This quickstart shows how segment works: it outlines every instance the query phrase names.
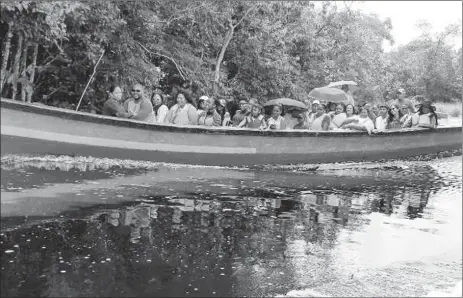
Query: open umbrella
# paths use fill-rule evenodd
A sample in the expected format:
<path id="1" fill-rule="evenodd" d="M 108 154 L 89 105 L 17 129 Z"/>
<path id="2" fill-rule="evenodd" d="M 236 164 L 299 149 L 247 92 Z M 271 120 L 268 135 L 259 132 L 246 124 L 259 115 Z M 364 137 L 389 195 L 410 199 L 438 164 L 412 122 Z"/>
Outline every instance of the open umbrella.
<path id="1" fill-rule="evenodd" d="M 309 94 L 309 96 L 313 97 L 321 101 L 331 102 L 335 102 L 335 103 L 348 101 L 349 99 L 346 93 L 343 91 L 339 89 L 326 87 L 319 87 L 321 88 L 316 88 L 312 90 Z"/>
<path id="2" fill-rule="evenodd" d="M 352 81 L 339 81 L 335 82 L 332 82 L 325 87 L 334 88 L 339 88 L 343 86 L 344 85 L 348 85 L 349 91 L 354 92 L 358 89 L 358 85 L 356 82 Z"/>
<path id="3" fill-rule="evenodd" d="M 325 87 L 335 87 L 345 85 L 352 85 L 357 86 L 357 83 L 353 81 L 339 81 L 335 82 L 332 82 L 328 85 Z"/>
<path id="4" fill-rule="evenodd" d="M 264 104 L 265 107 L 269 106 L 278 105 L 278 104 L 281 105 L 285 106 L 296 107 L 304 110 L 308 110 L 308 107 L 303 103 L 299 101 L 287 98 L 280 98 L 278 99 L 274 99 L 269 101 Z"/>

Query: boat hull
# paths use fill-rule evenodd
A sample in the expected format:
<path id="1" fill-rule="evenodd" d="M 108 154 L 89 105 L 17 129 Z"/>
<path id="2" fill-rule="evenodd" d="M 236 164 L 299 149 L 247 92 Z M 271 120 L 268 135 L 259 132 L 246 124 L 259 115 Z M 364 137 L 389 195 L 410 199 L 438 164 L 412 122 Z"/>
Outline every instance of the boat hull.
<path id="1" fill-rule="evenodd" d="M 390 159 L 462 148 L 462 127 L 392 131 L 371 135 L 361 132 L 268 131 L 220 128 L 207 128 L 195 126 L 181 127 L 146 123 L 78 112 L 44 106 L 29 105 L 2 99 L 1 104 L 1 154 L 58 154 L 101 157 L 175 163 L 210 165 L 243 165 L 309 163 L 323 163 Z"/>

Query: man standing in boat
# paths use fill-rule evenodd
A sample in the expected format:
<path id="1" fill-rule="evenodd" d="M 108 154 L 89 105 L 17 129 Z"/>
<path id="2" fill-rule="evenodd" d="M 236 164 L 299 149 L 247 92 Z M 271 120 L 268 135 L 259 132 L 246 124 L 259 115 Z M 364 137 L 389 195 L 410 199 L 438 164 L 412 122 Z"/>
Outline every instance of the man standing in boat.
<path id="1" fill-rule="evenodd" d="M 399 88 L 397 91 L 397 98 L 398 99 L 394 100 L 393 105 L 397 105 L 397 106 L 401 107 L 406 104 L 412 113 L 414 113 L 414 107 L 412 101 L 408 98 L 406 98 L 406 93 L 404 89 L 403 88 Z"/>
<path id="2" fill-rule="evenodd" d="M 147 121 L 152 116 L 153 112 L 153 107 L 150 101 L 145 97 L 144 93 L 144 89 L 142 85 L 137 83 L 133 87 L 131 91 L 132 93 L 132 97 L 128 99 L 124 102 L 124 108 L 127 113 L 126 117 L 131 119 L 143 121 Z"/>

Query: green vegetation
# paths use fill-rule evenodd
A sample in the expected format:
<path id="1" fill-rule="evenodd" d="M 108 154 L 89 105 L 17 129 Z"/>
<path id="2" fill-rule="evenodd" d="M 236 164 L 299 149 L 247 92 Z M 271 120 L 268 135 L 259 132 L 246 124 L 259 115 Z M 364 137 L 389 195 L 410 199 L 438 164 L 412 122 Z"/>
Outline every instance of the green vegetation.
<path id="1" fill-rule="evenodd" d="M 454 98 L 462 99 L 462 50 L 455 51 L 447 42 L 448 38 L 460 33 L 460 25 L 456 24 L 435 35 L 429 34 L 429 24 L 421 23 L 422 36 L 393 52 L 385 54 L 382 49 L 383 40 L 393 43 L 391 20 L 381 21 L 378 17 L 349 9 L 351 2 L 319 2 L 188 1 L 58 1 L 44 2 L 22 1 L 1 3 L 0 36 L 2 45 L 1 96 L 31 102 L 39 101 L 46 104 L 71 108 L 77 104 L 100 56 L 103 58 L 85 95 L 81 110 L 97 111 L 110 85 L 119 83 L 126 91 L 133 82 L 142 82 L 151 91 L 158 87 L 165 93 L 175 95 L 185 80 L 193 83 L 186 90 L 195 97 L 203 94 L 239 97 L 256 97 L 265 100 L 280 97 L 303 99 L 311 89 L 339 80 L 355 80 L 360 84 L 357 99 L 381 101 L 385 91 L 403 87 L 410 96 L 422 94 L 436 101 L 450 101 Z"/>

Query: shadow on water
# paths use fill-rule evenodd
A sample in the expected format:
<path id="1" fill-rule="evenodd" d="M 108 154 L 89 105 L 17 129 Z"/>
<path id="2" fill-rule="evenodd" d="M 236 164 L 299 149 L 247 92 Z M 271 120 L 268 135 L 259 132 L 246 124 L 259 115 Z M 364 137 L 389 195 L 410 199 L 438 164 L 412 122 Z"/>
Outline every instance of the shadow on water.
<path id="1" fill-rule="evenodd" d="M 353 280 L 350 276 L 358 264 L 346 262 L 350 267 L 339 273 L 340 262 L 334 260 L 340 249 L 355 246 L 342 255 L 354 254 L 356 240 L 345 236 L 357 233 L 369 235 L 364 231 L 380 217 L 399 232 L 416 220 L 431 234 L 440 232 L 433 221 L 445 226 L 446 211 L 451 205 L 441 210 L 438 204 L 429 204 L 430 200 L 450 194 L 461 194 L 461 175 L 451 162 L 450 170 L 425 163 L 407 167 L 375 167 L 304 173 L 161 167 L 155 171 L 114 168 L 77 170 L 73 167 L 2 166 L 2 229 L 0 244 L 2 251 L 1 296 L 77 296 L 81 297 L 172 296 L 224 297 L 237 296 L 269 296 L 288 292 L 293 289 L 343 283 Z M 377 280 L 368 285 L 354 284 L 353 295 L 386 295 L 377 288 Z M 425 293 L 425 287 L 410 288 L 409 296 Z M 398 295 L 402 293 L 392 286 L 387 294 Z M 359 270 L 370 270 L 366 261 Z"/>

